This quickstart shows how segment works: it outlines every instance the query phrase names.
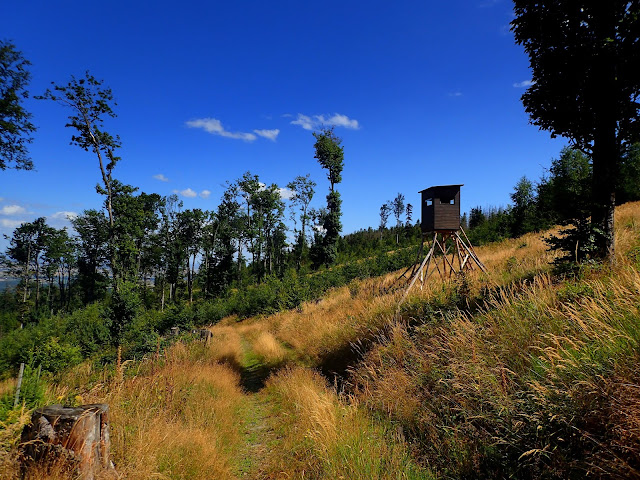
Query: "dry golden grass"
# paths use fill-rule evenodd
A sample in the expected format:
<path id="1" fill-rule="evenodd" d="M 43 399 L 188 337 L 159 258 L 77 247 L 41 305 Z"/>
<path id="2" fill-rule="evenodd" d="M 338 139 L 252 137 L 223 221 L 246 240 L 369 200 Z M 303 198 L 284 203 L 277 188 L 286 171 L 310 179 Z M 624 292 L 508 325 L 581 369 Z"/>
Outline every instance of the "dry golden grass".
<path id="1" fill-rule="evenodd" d="M 10 379 L 1 380 L 0 383 L 0 396 L 2 396 L 10 392 L 16 391 L 15 390 L 15 388 L 17 383 L 17 379 L 15 378 L 8 378 Z"/>
<path id="2" fill-rule="evenodd" d="M 301 478 L 332 479 L 396 479 L 431 478 L 429 472 L 416 467 L 410 460 L 406 447 L 401 439 L 373 423 L 352 399 L 339 397 L 322 376 L 311 370 L 298 367 L 282 371 L 268 382 L 266 390 L 276 408 L 271 419 L 275 431 L 284 433 L 280 447 L 270 451 L 263 469 L 263 477 L 278 479 Z"/>
<path id="3" fill-rule="evenodd" d="M 105 387 L 103 391 L 86 395 L 85 402 L 104 402 L 110 404 L 112 447 L 112 454 L 119 474 L 130 479 L 169 478 L 193 479 L 210 478 L 235 478 L 233 473 L 237 459 L 234 455 L 242 441 L 239 412 L 244 398 L 237 373 L 228 366 L 216 363 L 214 358 L 198 355 L 180 342 L 167 351 L 164 360 L 150 366 L 145 373 Z"/>
<path id="4" fill-rule="evenodd" d="M 212 358 L 218 361 L 227 363 L 235 367 L 242 365 L 243 359 L 243 350 L 242 339 L 236 327 L 227 320 L 227 324 L 222 323 L 210 329 L 214 335 L 208 343 L 209 352 Z"/>
<path id="5" fill-rule="evenodd" d="M 251 348 L 255 355 L 259 357 L 264 364 L 269 365 L 276 365 L 284 361 L 287 357 L 287 352 L 276 338 L 269 331 L 259 332 L 251 344 Z"/>

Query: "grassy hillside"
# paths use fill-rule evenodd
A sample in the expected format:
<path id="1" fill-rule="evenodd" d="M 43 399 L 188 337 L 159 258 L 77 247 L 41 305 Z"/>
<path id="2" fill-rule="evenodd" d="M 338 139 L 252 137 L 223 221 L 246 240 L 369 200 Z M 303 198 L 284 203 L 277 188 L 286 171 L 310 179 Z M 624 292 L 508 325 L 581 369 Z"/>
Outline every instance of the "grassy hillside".
<path id="1" fill-rule="evenodd" d="M 489 273 L 476 272 L 450 281 L 432 277 L 422 290 L 415 288 L 397 313 L 403 289 L 392 285 L 398 274 L 353 282 L 295 310 L 241 320 L 230 316 L 210 328 L 214 336 L 210 344 L 185 339 L 143 361 L 97 370 L 88 362 L 62 374 L 47 386 L 47 399 L 73 403 L 109 402 L 112 414 L 113 459 L 120 475 L 129 479 L 276 478 L 356 479 L 505 478 L 640 478 L 640 375 L 636 368 L 640 351 L 640 203 L 623 205 L 616 212 L 619 263 L 612 269 L 592 264 L 563 275 L 553 271 L 541 235 L 532 234 L 477 249 Z M 17 478 L 15 447 L 20 426 L 29 419 L 25 410 L 12 417 L 0 431 L 0 478 Z M 0 395 L 11 388 L 10 381 L 0 385 Z"/>

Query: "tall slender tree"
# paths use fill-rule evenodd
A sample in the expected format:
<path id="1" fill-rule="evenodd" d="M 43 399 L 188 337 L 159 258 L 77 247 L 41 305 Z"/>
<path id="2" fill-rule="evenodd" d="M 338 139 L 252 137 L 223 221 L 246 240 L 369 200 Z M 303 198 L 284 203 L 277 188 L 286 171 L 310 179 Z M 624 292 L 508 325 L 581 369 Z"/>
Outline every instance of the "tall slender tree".
<path id="1" fill-rule="evenodd" d="M 311 179 L 309 173 L 305 176 L 298 176 L 292 181 L 287 184 L 287 188 L 294 192 L 290 200 L 292 206 L 298 208 L 299 212 L 299 217 L 301 225 L 296 241 L 296 267 L 299 271 L 305 250 L 307 247 L 306 228 L 310 218 L 308 211 L 310 203 L 315 192 L 316 183 Z M 296 215 L 292 213 L 292 218 L 296 223 Z"/>
<path id="2" fill-rule="evenodd" d="M 406 199 L 402 193 L 398 193 L 398 195 L 394 199 L 392 203 L 392 208 L 394 215 L 396 219 L 396 243 L 399 244 L 399 228 L 401 225 L 401 217 L 404 211 L 405 207 L 404 200 Z"/>
<path id="3" fill-rule="evenodd" d="M 112 106 L 116 106 L 111 89 L 103 87 L 103 81 L 97 79 L 87 71 L 82 79 L 72 76 L 67 85 L 61 86 L 52 82 L 53 90 L 47 89 L 43 95 L 35 98 L 54 101 L 71 110 L 66 127 L 72 128 L 74 132 L 71 138 L 71 144 L 78 146 L 84 150 L 93 152 L 98 160 L 102 183 L 96 186 L 97 192 L 106 196 L 105 206 L 107 210 L 110 229 L 109 236 L 112 254 L 115 255 L 115 242 L 113 201 L 114 193 L 112 172 L 115 166 L 120 159 L 116 154 L 117 149 L 121 146 L 120 139 L 104 130 L 104 122 L 107 117 L 117 117 Z M 117 289 L 117 265 L 113 256 L 111 262 L 114 285 Z"/>
<path id="4" fill-rule="evenodd" d="M 381 205 L 380 210 L 380 237 L 382 240 L 382 232 L 386 227 L 387 223 L 392 211 L 392 207 L 391 202 L 386 202 Z"/>
<path id="5" fill-rule="evenodd" d="M 333 127 L 312 133 L 316 140 L 314 145 L 316 158 L 321 166 L 326 170 L 328 179 L 330 183 L 330 191 L 327 197 L 327 211 L 323 221 L 324 234 L 320 259 L 322 263 L 328 266 L 335 260 L 337 253 L 337 242 L 342 229 L 341 218 L 341 200 L 339 192 L 335 189 L 335 185 L 342 182 L 342 171 L 344 167 L 344 153 L 341 139 L 334 134 Z"/>
<path id="6" fill-rule="evenodd" d="M 406 223 L 407 227 L 412 225 L 413 205 L 407 202 L 405 210 L 406 216 Z"/>

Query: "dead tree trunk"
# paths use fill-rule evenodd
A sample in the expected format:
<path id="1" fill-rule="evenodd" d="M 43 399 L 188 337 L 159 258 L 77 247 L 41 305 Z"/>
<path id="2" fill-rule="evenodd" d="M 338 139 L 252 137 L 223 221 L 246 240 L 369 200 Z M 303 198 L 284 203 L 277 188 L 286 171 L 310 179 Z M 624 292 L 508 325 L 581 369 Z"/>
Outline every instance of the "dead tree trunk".
<path id="1" fill-rule="evenodd" d="M 31 471 L 63 470 L 75 473 L 81 480 L 93 480 L 100 471 L 107 470 L 114 470 L 109 458 L 110 443 L 108 413 L 108 404 L 95 404 L 78 407 L 64 407 L 60 405 L 53 405 L 37 409 L 32 415 L 31 423 L 24 428 L 21 437 L 22 478 Z"/>

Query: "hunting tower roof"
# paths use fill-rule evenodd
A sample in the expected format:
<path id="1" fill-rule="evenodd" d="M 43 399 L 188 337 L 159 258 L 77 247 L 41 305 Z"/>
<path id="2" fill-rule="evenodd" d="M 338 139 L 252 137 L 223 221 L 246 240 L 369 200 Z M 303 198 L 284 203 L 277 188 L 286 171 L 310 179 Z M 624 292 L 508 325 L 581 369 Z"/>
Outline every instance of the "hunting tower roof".
<path id="1" fill-rule="evenodd" d="M 417 193 L 425 193 L 427 194 L 441 190 L 458 189 L 462 186 L 464 186 L 464 184 L 453 184 L 451 185 L 446 185 L 432 186 L 423 190 L 422 190 Z"/>

